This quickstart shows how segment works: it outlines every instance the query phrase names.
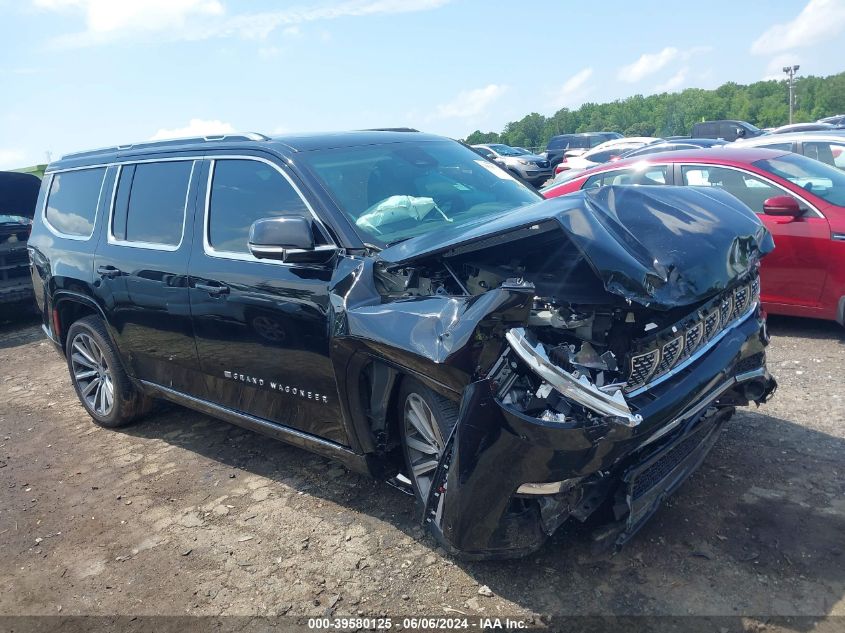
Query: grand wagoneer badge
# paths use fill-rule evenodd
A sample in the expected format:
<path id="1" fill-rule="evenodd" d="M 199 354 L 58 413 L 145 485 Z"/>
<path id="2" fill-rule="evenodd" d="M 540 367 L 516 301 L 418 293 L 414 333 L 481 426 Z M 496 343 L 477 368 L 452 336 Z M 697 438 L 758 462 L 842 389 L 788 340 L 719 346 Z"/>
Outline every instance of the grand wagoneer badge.
<path id="1" fill-rule="evenodd" d="M 327 404 L 328 402 L 328 396 L 299 387 L 288 385 L 273 381 L 232 371 L 224 371 L 224 377 L 233 380 L 260 387 L 267 387 L 272 390 L 301 397 L 301 398 Z"/>

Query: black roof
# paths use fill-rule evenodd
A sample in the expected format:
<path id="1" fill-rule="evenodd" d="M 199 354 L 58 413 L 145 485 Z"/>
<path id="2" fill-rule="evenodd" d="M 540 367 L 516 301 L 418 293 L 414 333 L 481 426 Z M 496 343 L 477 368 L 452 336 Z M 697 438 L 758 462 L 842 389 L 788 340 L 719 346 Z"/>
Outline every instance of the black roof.
<path id="1" fill-rule="evenodd" d="M 260 134 L 237 134 L 153 141 L 122 145 L 68 154 L 48 166 L 47 172 L 65 168 L 107 163 L 122 159 L 158 154 L 196 150 L 208 151 L 253 148 L 267 149 L 279 154 L 288 154 L 313 150 L 404 142 L 412 135 L 415 141 L 443 140 L 443 137 L 421 133 L 409 128 L 385 129 L 286 135 L 271 137 Z"/>

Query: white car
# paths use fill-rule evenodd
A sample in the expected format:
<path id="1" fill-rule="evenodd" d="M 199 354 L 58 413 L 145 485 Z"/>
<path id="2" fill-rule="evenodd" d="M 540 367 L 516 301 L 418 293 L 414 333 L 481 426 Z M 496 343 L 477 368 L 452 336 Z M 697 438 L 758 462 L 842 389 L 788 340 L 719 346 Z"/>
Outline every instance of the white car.
<path id="1" fill-rule="evenodd" d="M 599 164 L 607 162 L 627 151 L 664 140 L 656 137 L 626 137 L 628 138 L 613 139 L 605 142 L 589 150 L 578 155 L 572 155 L 567 152 L 562 161 L 555 169 L 555 174 L 572 169 L 587 169 Z"/>

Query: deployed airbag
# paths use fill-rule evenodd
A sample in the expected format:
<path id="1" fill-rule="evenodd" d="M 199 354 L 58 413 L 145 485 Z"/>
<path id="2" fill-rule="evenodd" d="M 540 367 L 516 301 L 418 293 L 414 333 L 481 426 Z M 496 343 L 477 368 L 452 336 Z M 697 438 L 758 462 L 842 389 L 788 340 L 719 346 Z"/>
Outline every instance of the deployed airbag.
<path id="1" fill-rule="evenodd" d="M 372 206 L 356 220 L 356 225 L 361 228 L 378 232 L 379 227 L 408 219 L 421 221 L 433 211 L 440 213 L 447 221 L 451 221 L 436 205 L 434 200 L 429 197 L 418 197 L 403 195 L 394 195 Z"/>

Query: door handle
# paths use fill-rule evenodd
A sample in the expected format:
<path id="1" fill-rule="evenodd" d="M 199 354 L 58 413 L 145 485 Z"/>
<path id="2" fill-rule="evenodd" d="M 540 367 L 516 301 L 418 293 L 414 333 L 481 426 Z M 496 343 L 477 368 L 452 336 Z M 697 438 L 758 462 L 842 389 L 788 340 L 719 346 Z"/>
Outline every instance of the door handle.
<path id="1" fill-rule="evenodd" d="M 196 283 L 194 286 L 196 289 L 207 292 L 210 296 L 220 296 L 229 294 L 230 290 L 228 286 L 224 285 L 212 285 Z"/>
<path id="2" fill-rule="evenodd" d="M 97 267 L 97 272 L 101 277 L 112 278 L 116 277 L 122 274 L 121 270 L 113 266 L 108 265 L 106 266 L 101 265 Z"/>

